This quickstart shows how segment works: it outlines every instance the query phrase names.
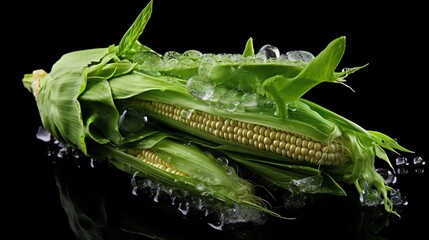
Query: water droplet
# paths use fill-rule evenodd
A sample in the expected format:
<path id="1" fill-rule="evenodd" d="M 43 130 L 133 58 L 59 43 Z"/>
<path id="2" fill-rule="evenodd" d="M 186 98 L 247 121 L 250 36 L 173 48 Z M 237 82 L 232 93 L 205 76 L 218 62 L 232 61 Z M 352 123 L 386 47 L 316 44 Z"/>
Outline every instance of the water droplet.
<path id="1" fill-rule="evenodd" d="M 170 59 L 166 62 L 165 67 L 167 69 L 176 67 L 179 63 L 179 60 L 174 58 L 172 59 Z"/>
<path id="2" fill-rule="evenodd" d="M 214 229 L 217 230 L 222 231 L 225 221 L 224 223 L 224 214 L 221 214 L 219 218 L 219 221 L 216 223 L 206 223 Z"/>
<path id="3" fill-rule="evenodd" d="M 224 109 L 228 111 L 235 111 L 240 103 L 240 97 L 237 90 L 230 90 L 223 94 L 219 100 L 219 102 Z"/>
<path id="4" fill-rule="evenodd" d="M 133 56 L 133 61 L 141 65 L 153 67 L 161 67 L 163 64 L 163 62 L 160 56 L 153 52 L 145 51 L 137 53 Z"/>
<path id="5" fill-rule="evenodd" d="M 195 59 L 199 58 L 203 55 L 200 51 L 196 50 L 188 50 L 184 52 L 183 55 L 184 56 L 189 57 Z"/>
<path id="6" fill-rule="evenodd" d="M 281 62 L 285 62 L 289 61 L 288 56 L 285 54 L 280 54 L 279 58 L 277 59 Z"/>
<path id="7" fill-rule="evenodd" d="M 177 60 L 178 63 L 178 59 L 181 55 L 181 54 L 175 51 L 168 51 L 164 54 L 163 59 L 166 63 L 167 62 L 171 60 Z"/>
<path id="8" fill-rule="evenodd" d="M 206 78 L 202 76 L 195 76 L 190 78 L 189 78 L 186 85 L 190 94 L 194 96 L 195 98 L 200 99 L 205 101 L 209 99 L 213 94 L 215 89 L 215 85 L 213 82 Z"/>
<path id="9" fill-rule="evenodd" d="M 295 51 L 288 51 L 286 54 L 289 60 L 293 61 L 297 61 L 310 62 L 313 58 L 314 60 L 314 55 L 307 51 L 297 50 Z"/>
<path id="10" fill-rule="evenodd" d="M 233 62 L 237 62 L 241 60 L 243 57 L 241 54 L 231 54 L 230 56 L 229 54 L 229 59 Z"/>
<path id="11" fill-rule="evenodd" d="M 242 55 L 240 54 L 228 54 L 224 53 L 222 54 L 217 54 L 215 57 L 217 61 L 225 63 L 237 62 L 238 61 L 242 58 Z"/>
<path id="12" fill-rule="evenodd" d="M 397 179 L 395 175 L 390 170 L 383 168 L 379 168 L 375 170 L 382 176 L 386 183 L 386 184 L 390 185 L 396 183 Z"/>
<path id="13" fill-rule="evenodd" d="M 71 157 L 72 156 L 77 159 L 81 157 L 81 152 L 78 150 L 74 148 L 72 148 L 70 149 L 71 153 Z"/>
<path id="14" fill-rule="evenodd" d="M 223 168 L 225 168 L 225 173 L 228 175 L 232 175 L 236 173 L 235 169 L 231 166 L 227 166 Z"/>
<path id="15" fill-rule="evenodd" d="M 225 157 L 219 157 L 218 159 L 217 157 L 217 162 L 222 166 L 228 166 L 229 164 L 229 160 Z"/>
<path id="16" fill-rule="evenodd" d="M 57 157 L 60 158 L 65 158 L 69 155 L 68 154 L 67 148 L 64 147 L 60 149 L 59 150 L 57 154 Z"/>
<path id="17" fill-rule="evenodd" d="M 284 205 L 286 208 L 293 209 L 298 209 L 304 207 L 306 204 L 306 200 L 307 198 L 305 194 L 304 193 L 296 192 L 292 192 L 292 194 L 286 197 L 284 201 Z"/>
<path id="18" fill-rule="evenodd" d="M 204 56 L 201 60 L 199 65 L 198 68 L 198 74 L 202 76 L 210 76 L 212 72 L 213 68 L 213 67 L 216 63 L 216 60 L 211 56 Z"/>
<path id="19" fill-rule="evenodd" d="M 131 179 L 132 193 L 133 195 L 138 196 L 138 192 L 137 181 L 134 175 Z"/>
<path id="20" fill-rule="evenodd" d="M 200 191 L 203 191 L 207 188 L 202 184 L 197 184 L 196 187 L 196 189 Z"/>
<path id="21" fill-rule="evenodd" d="M 142 188 L 152 188 L 155 184 L 152 180 L 148 179 L 143 179 L 139 181 L 139 186 Z"/>
<path id="22" fill-rule="evenodd" d="M 205 177 L 201 180 L 208 185 L 217 185 L 221 184 L 222 180 L 221 178 L 214 176 L 210 177 Z M 205 192 L 208 194 L 212 194 L 214 192 Z M 224 166 L 223 168 L 225 169 L 229 167 L 230 166 Z M 213 191 L 208 189 L 207 191 Z"/>
<path id="23" fill-rule="evenodd" d="M 194 110 L 192 109 L 186 110 L 188 109 L 182 109 L 180 113 L 181 118 L 185 120 L 189 120 L 191 117 Z"/>
<path id="24" fill-rule="evenodd" d="M 139 109 L 139 110 L 132 108 L 125 108 L 119 118 L 119 123 L 118 123 L 121 133 L 125 134 L 134 133 L 138 133 L 142 131 L 145 127 L 147 123 L 147 117 L 144 111 Z"/>
<path id="25" fill-rule="evenodd" d="M 288 110 L 292 111 L 293 112 L 297 110 L 297 106 L 296 102 L 291 102 L 287 104 L 288 108 Z"/>
<path id="26" fill-rule="evenodd" d="M 258 106 L 264 107 L 267 108 L 272 108 L 274 105 L 274 103 L 272 99 L 265 97 L 260 97 L 258 102 Z"/>
<path id="27" fill-rule="evenodd" d="M 200 62 L 203 63 L 212 63 L 212 64 L 216 63 L 216 56 L 212 54 L 204 54 L 201 58 Z"/>
<path id="28" fill-rule="evenodd" d="M 365 206 L 374 206 L 378 205 L 382 203 L 382 199 L 379 192 L 375 189 L 368 188 L 370 189 L 364 189 L 360 195 L 359 198 L 360 202 Z"/>
<path id="29" fill-rule="evenodd" d="M 189 58 L 184 58 L 186 59 L 182 59 L 180 63 L 182 63 L 184 65 L 190 66 L 194 64 L 194 61 L 193 60 Z"/>
<path id="30" fill-rule="evenodd" d="M 280 53 L 279 49 L 275 46 L 269 44 L 265 44 L 259 51 L 258 50 L 257 57 L 261 57 L 264 60 L 271 59 L 269 58 L 274 58 L 276 59 L 280 57 Z"/>
<path id="31" fill-rule="evenodd" d="M 401 193 L 399 189 L 392 188 L 390 192 L 390 199 L 393 205 L 407 205 L 408 203 L 406 199 Z"/>
<path id="32" fill-rule="evenodd" d="M 195 199 L 194 197 L 193 202 L 193 208 L 198 212 L 204 216 L 207 216 L 209 212 L 209 210 L 206 205 L 206 204 L 202 198 L 198 197 L 198 198 Z"/>
<path id="33" fill-rule="evenodd" d="M 226 88 L 220 87 L 216 87 L 214 90 L 213 94 L 212 95 L 208 100 L 211 102 L 215 103 L 219 102 L 219 101 L 223 95 L 227 92 L 228 92 L 228 89 Z"/>
<path id="34" fill-rule="evenodd" d="M 403 157 L 397 157 L 396 160 L 396 165 L 398 166 L 402 166 L 409 165 L 408 160 L 407 158 L 402 156 Z"/>
<path id="35" fill-rule="evenodd" d="M 425 165 L 425 162 L 422 157 L 418 156 L 417 156 L 413 158 L 413 164 L 416 166 L 421 166 Z"/>
<path id="36" fill-rule="evenodd" d="M 250 107 L 254 107 L 258 105 L 259 97 L 260 96 L 256 93 L 245 93 L 242 97 L 241 102 L 243 106 Z"/>
<path id="37" fill-rule="evenodd" d="M 189 204 L 189 202 L 185 202 L 185 203 L 180 202 L 178 206 L 178 210 L 184 215 L 187 215 L 190 209 Z"/>
<path id="38" fill-rule="evenodd" d="M 176 196 L 171 196 L 171 205 L 174 206 L 176 204 L 177 198 Z"/>
<path id="39" fill-rule="evenodd" d="M 148 75 L 157 76 L 161 75 L 161 73 L 153 68 L 151 67 L 145 66 L 141 66 L 138 68 L 138 72 L 139 71 Z"/>
<path id="40" fill-rule="evenodd" d="M 293 186 L 297 187 L 298 191 L 301 192 L 311 192 L 315 190 L 321 186 L 323 179 L 323 177 L 321 176 L 311 176 L 309 177 L 308 177 L 296 180 L 292 180 L 291 183 Z"/>
<path id="41" fill-rule="evenodd" d="M 36 137 L 40 140 L 45 141 L 43 142 L 47 142 L 51 141 L 51 136 L 50 132 L 49 132 L 44 128 L 40 126 L 38 129 L 37 134 L 36 132 Z"/>
<path id="42" fill-rule="evenodd" d="M 135 185 L 132 189 L 132 194 L 136 196 L 138 196 L 138 189 Z"/>
<path id="43" fill-rule="evenodd" d="M 153 192 L 153 188 L 155 188 L 156 187 L 154 183 L 151 180 L 147 179 L 138 179 L 137 176 L 139 172 L 135 172 L 132 177 L 131 180 L 132 191 L 133 195 L 139 196 L 143 190 L 148 189 L 151 191 L 149 192 Z"/>
<path id="44" fill-rule="evenodd" d="M 156 191 L 154 195 L 153 200 L 155 202 L 159 202 L 159 196 L 161 191 L 161 187 L 158 187 L 157 186 Z"/>
<path id="45" fill-rule="evenodd" d="M 266 218 L 265 220 L 263 217 L 264 216 L 262 212 L 256 209 L 246 207 L 235 204 L 234 207 L 225 210 L 223 216 L 224 224 L 230 224 L 245 223 L 252 222 L 257 224 L 261 224 L 265 222 Z"/>

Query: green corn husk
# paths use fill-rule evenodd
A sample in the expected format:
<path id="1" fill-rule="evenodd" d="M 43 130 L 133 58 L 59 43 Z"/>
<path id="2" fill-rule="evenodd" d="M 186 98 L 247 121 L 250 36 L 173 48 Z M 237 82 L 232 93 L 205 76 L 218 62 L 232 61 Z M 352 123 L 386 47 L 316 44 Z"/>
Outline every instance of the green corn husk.
<path id="1" fill-rule="evenodd" d="M 342 185 L 354 184 L 360 194 L 367 188 L 375 188 L 383 197 L 386 210 L 395 213 L 388 195 L 390 188 L 375 170 L 374 164 L 377 157 L 390 164 L 385 150 L 411 152 L 383 133 L 366 130 L 349 120 L 301 97 L 309 90 L 321 82 L 344 83 L 346 76 L 366 66 L 355 67 L 339 72 L 335 71 L 344 53 L 345 47 L 345 36 L 335 39 L 313 59 L 308 61 L 274 58 L 269 58 L 254 51 L 252 38 L 248 40 L 242 54 L 204 54 L 195 50 L 179 53 L 172 51 L 160 54 L 138 41 L 152 13 L 152 0 L 143 10 L 117 46 L 77 51 L 65 54 L 53 66 L 49 73 L 39 70 L 24 76 L 23 83 L 35 96 L 43 126 L 60 141 L 81 150 L 85 154 L 102 159 L 108 159 L 121 169 L 130 172 L 136 170 L 151 178 L 198 193 L 196 186 L 201 183 L 201 179 L 222 179 L 221 185 L 203 183 L 216 190 L 208 191 L 221 201 L 244 203 L 274 214 L 260 204 L 255 195 L 243 200 L 242 194 L 249 191 L 236 192 L 232 181 L 237 180 L 241 186 L 249 186 L 236 176 L 228 178 L 212 164 L 211 156 L 201 153 L 196 148 L 187 149 L 175 141 L 180 139 L 223 154 L 277 185 L 292 191 L 346 195 Z M 295 133 L 326 143 L 341 144 L 346 161 L 338 166 L 326 166 L 310 164 L 216 137 L 188 126 L 145 108 L 143 103 L 152 101 L 176 106 L 190 112 L 197 110 L 214 115 Z M 184 180 L 151 167 L 126 153 L 125 149 L 131 145 L 149 149 L 148 144 L 167 156 L 181 159 L 183 164 L 178 165 L 188 173 L 194 171 L 199 173 L 190 179 Z M 152 126 L 127 132 L 121 131 L 121 115 L 126 108 L 138 110 L 157 126 L 168 126 L 162 134 Z M 293 185 L 295 180 L 314 179 L 318 184 L 306 189 Z M 258 104 L 249 105 L 239 101 L 244 95 L 256 97 Z M 182 156 L 187 150 L 195 152 L 195 157 L 187 158 Z M 152 145 L 154 136 L 166 136 Z M 195 88 L 190 85 L 195 82 L 200 84 Z M 146 134 L 149 130 L 157 133 Z M 174 150 L 176 146 L 183 150 Z"/>
<path id="2" fill-rule="evenodd" d="M 240 177 L 232 167 L 222 164 L 210 153 L 176 139 L 165 133 L 152 130 L 148 131 L 141 132 L 142 139 L 129 144 L 122 145 L 129 149 L 149 149 L 155 153 L 173 167 L 186 175 L 180 175 L 152 166 L 129 154 L 127 150 L 108 145 L 94 147 L 95 151 L 90 154 L 97 159 L 102 159 L 107 158 L 115 166 L 119 169 L 135 176 L 141 176 L 171 186 L 178 188 L 208 199 L 217 199 L 229 205 L 239 204 L 265 212 L 277 217 L 285 218 L 275 212 L 268 209 L 265 201 L 254 194 L 254 186 L 249 182 Z"/>

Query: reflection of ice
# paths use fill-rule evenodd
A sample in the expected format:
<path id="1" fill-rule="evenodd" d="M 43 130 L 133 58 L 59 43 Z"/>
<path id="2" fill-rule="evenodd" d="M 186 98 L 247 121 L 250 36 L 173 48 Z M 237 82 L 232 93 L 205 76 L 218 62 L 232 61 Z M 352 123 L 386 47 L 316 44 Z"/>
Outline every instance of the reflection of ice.
<path id="1" fill-rule="evenodd" d="M 408 168 L 404 167 L 400 167 L 396 169 L 397 174 L 400 175 L 404 175 L 408 174 Z"/>
<path id="2" fill-rule="evenodd" d="M 393 205 L 407 205 L 408 203 L 405 197 L 401 194 L 400 190 L 396 188 L 392 188 L 390 192 L 390 200 L 391 200 Z"/>
<path id="3" fill-rule="evenodd" d="M 131 180 L 132 190 L 133 195 L 137 195 L 136 196 L 140 195 L 140 190 L 143 189 L 147 188 L 151 188 L 154 184 L 151 180 L 147 179 L 143 179 L 139 180 L 134 175 Z M 138 173 L 137 171 L 136 175 Z"/>
<path id="4" fill-rule="evenodd" d="M 412 161 L 409 161 L 407 157 L 405 156 L 399 156 L 401 157 L 397 157 L 395 162 L 397 167 L 396 172 L 399 175 L 407 175 L 411 172 L 420 175 L 424 173 L 425 162 L 423 158 L 421 156 L 417 156 L 413 157 Z M 410 166 L 410 162 L 411 164 L 413 166 Z"/>
<path id="5" fill-rule="evenodd" d="M 249 223 L 251 222 L 256 225 L 261 225 L 267 222 L 266 216 L 261 211 L 243 206 L 235 204 L 232 208 L 224 209 L 215 220 L 213 220 L 207 223 L 209 226 L 216 230 L 222 231 L 226 225 L 231 225 L 243 223 Z"/>
<path id="6" fill-rule="evenodd" d="M 223 214 L 223 219 L 226 225 L 227 224 L 232 224 L 241 223 L 252 222 L 256 224 L 263 224 L 265 221 L 264 215 L 261 211 L 243 206 L 237 205 L 233 206 L 235 207 L 226 210 Z"/>
<path id="7" fill-rule="evenodd" d="M 231 224 L 251 222 L 255 224 L 263 224 L 265 221 L 265 217 L 264 212 L 245 206 L 235 204 L 231 207 L 220 204 L 211 204 L 203 197 L 192 196 L 186 191 L 179 189 L 175 189 L 148 179 L 138 177 L 138 172 L 131 178 L 132 192 L 133 195 L 147 197 L 153 200 L 153 202 L 162 204 L 165 201 L 175 207 L 182 215 L 191 217 L 195 215 L 199 216 L 201 218 L 207 218 L 208 224 L 213 228 L 219 230 L 223 230 L 224 225 Z M 226 164 L 225 167 L 233 168 L 227 165 L 227 159 L 221 158 L 218 160 L 220 164 Z M 205 187 L 202 184 L 196 187 L 203 192 Z"/>
<path id="8" fill-rule="evenodd" d="M 292 193 L 291 195 L 286 198 L 284 202 L 284 206 L 289 209 L 298 209 L 304 207 L 306 203 L 307 198 L 305 194 L 301 193 Z"/>
<path id="9" fill-rule="evenodd" d="M 395 175 L 390 170 L 383 168 L 379 168 L 375 170 L 385 179 L 386 184 L 390 185 L 396 183 L 397 179 Z"/>
<path id="10" fill-rule="evenodd" d="M 249 239 L 250 233 L 252 235 L 251 239 L 272 239 L 270 238 L 260 238 L 258 237 L 269 233 L 270 237 L 280 229 L 290 227 L 290 222 L 285 222 L 285 225 L 280 225 L 278 220 L 268 222 L 273 224 L 266 224 L 265 220 L 267 216 L 260 212 L 241 206 L 226 207 L 220 204 L 214 205 L 212 201 L 205 198 L 193 196 L 182 190 L 169 187 L 147 179 L 138 177 L 140 172 L 137 172 L 131 179 L 131 183 L 133 191 L 132 201 L 128 201 L 128 195 L 124 196 L 128 203 L 132 203 L 129 206 L 122 201 L 108 201 L 108 203 L 121 204 L 120 206 L 113 206 L 114 211 L 120 210 L 119 214 L 108 215 L 113 221 L 113 225 L 103 225 L 99 224 L 95 225 L 97 231 L 101 229 L 103 232 L 112 233 L 112 230 L 116 231 L 119 223 L 127 223 L 136 224 L 133 226 L 127 226 L 121 225 L 121 231 L 127 231 L 134 236 L 129 239 L 148 234 L 147 229 L 149 229 L 151 239 L 161 239 L 158 234 L 163 233 L 172 226 L 182 228 L 182 223 L 187 224 L 194 220 L 202 221 L 204 225 L 208 224 L 211 228 L 223 231 L 228 234 L 228 230 L 233 230 L 234 237 L 240 234 L 239 239 Z M 74 213 L 81 210 L 81 213 L 93 212 L 94 207 L 100 206 L 104 209 L 105 205 L 99 205 L 91 199 L 91 205 L 86 201 L 93 198 L 82 194 L 82 190 L 87 188 L 92 192 L 95 190 L 103 189 L 102 197 L 105 197 L 104 190 L 108 190 L 108 197 L 118 197 L 123 200 L 122 190 L 117 194 L 119 190 L 115 184 L 113 188 L 104 188 L 111 185 L 112 180 L 116 185 L 116 179 L 117 175 L 109 175 L 113 172 L 108 171 L 106 175 L 102 174 L 90 175 L 89 182 L 86 175 L 82 179 L 80 174 L 74 175 L 66 181 L 60 182 L 60 189 L 67 189 L 67 192 L 61 192 L 62 197 L 68 197 L 73 205 L 67 205 L 68 207 L 72 206 L 66 213 L 73 218 L 71 224 L 78 226 L 75 224 L 81 224 L 82 228 L 73 228 L 78 234 L 85 233 L 95 232 L 88 228 L 88 222 Z M 379 212 L 371 208 L 369 212 L 364 211 L 364 215 L 354 215 L 359 211 L 354 211 L 355 204 L 346 205 L 347 209 L 351 209 L 344 220 L 344 214 L 332 214 L 332 216 L 327 216 L 325 223 L 320 222 L 322 214 L 324 219 L 326 211 L 321 211 L 317 209 L 313 211 L 311 203 L 313 195 L 311 194 L 294 193 L 289 196 L 289 192 L 279 192 L 280 196 L 276 194 L 277 200 L 281 200 L 279 203 L 285 202 L 282 206 L 275 205 L 274 207 L 284 207 L 288 209 L 298 209 L 309 204 L 309 208 L 303 209 L 306 214 L 305 218 L 301 218 L 307 226 L 316 226 L 311 223 L 320 224 L 318 229 L 332 226 L 336 226 L 353 227 L 351 234 L 357 233 L 355 227 L 362 228 L 363 231 L 374 228 L 372 224 L 376 220 L 376 228 L 378 231 L 380 226 L 379 217 Z M 174 225 L 167 221 L 170 220 L 170 215 L 160 214 L 168 217 L 155 227 L 153 227 L 156 211 L 153 213 L 141 212 L 140 207 L 140 201 L 134 201 L 138 196 L 154 202 L 154 209 L 164 210 L 167 207 L 171 206 L 171 210 L 178 215 L 184 222 L 174 222 Z M 67 154 L 62 157 L 73 157 L 69 154 L 74 152 L 53 138 L 51 138 L 56 147 L 50 147 L 48 154 L 56 160 L 58 150 Z M 407 205 L 408 203 L 405 197 L 395 188 L 390 194 L 393 204 Z M 231 160 L 220 158 L 218 163 L 227 167 L 232 164 Z M 84 185 L 80 186 L 77 191 L 70 192 L 69 189 L 76 189 L 76 180 L 83 180 Z M 84 155 L 80 155 L 81 158 L 77 160 L 72 159 L 73 164 L 80 164 L 85 163 Z M 75 168 L 65 168 L 58 172 L 58 176 L 62 176 Z M 73 206 L 79 206 L 80 202 L 92 208 L 77 209 Z M 264 228 L 254 228 L 254 224 L 247 225 L 253 222 L 264 224 Z M 354 226 L 355 222 L 355 217 L 364 218 L 364 221 L 358 221 L 358 225 Z M 88 164 L 91 164 L 91 174 L 101 172 L 93 172 L 93 161 L 91 158 Z M 102 177 L 101 181 L 92 182 L 94 176 Z M 101 161 L 96 167 L 103 166 L 107 166 L 105 161 Z M 336 202 L 327 205 L 328 209 L 332 207 L 336 208 Z M 328 231 L 330 235 L 336 236 L 337 231 Z M 106 210 L 110 210 L 113 205 L 106 204 Z M 153 206 L 149 204 L 143 208 L 148 209 Z M 81 239 L 96 239 L 93 237 L 87 237 Z M 298 181 L 297 185 L 301 184 L 306 181 Z M 97 169 L 104 171 L 107 170 L 102 167 Z M 139 206 L 134 210 L 134 204 L 138 204 Z M 291 229 L 293 234 L 297 233 L 295 229 Z M 314 199 L 319 199 L 319 195 L 316 194 Z M 362 234 L 366 236 L 366 232 L 360 232 L 359 235 Z M 339 206 L 340 211 L 346 208 Z M 375 236 L 372 231 L 369 236 Z M 172 215 L 171 219 L 175 219 L 175 215 Z M 102 182 L 102 188 L 98 185 Z M 194 230 L 194 224 L 190 229 Z M 346 231 L 340 231 L 341 235 Z M 211 233 L 207 231 L 206 236 Z M 200 237 L 191 239 L 202 239 Z M 231 239 L 221 237 L 220 239 Z M 61 163 L 57 159 L 56 163 Z M 158 207 L 162 204 L 162 209 Z M 306 210 L 311 208 L 311 212 Z M 260 229 L 265 231 L 260 233 Z M 384 217 L 384 208 L 382 213 Z M 114 226 L 115 230 L 110 228 Z M 82 170 L 86 169 L 78 167 Z M 112 190 L 114 194 L 110 194 Z M 87 196 L 85 199 L 81 197 Z M 145 201 L 142 205 L 146 205 Z M 374 215 L 377 219 L 373 219 Z M 137 217 L 136 219 L 129 217 Z M 302 231 L 300 227 L 298 231 Z M 175 234 L 173 230 L 171 233 Z M 174 238 L 179 237 L 175 235 Z M 127 213 L 128 211 L 133 214 Z M 366 224 L 361 226 L 360 224 Z"/>

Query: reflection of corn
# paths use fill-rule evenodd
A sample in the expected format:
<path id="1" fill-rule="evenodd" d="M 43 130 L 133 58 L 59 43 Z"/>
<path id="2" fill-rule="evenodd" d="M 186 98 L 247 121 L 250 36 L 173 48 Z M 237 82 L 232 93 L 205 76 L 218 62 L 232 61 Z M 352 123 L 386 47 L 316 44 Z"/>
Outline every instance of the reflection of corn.
<path id="1" fill-rule="evenodd" d="M 143 102 L 142 106 L 147 110 L 181 122 L 192 127 L 221 138 L 252 146 L 285 156 L 297 160 L 304 161 L 315 164 L 319 164 L 329 166 L 336 166 L 345 161 L 342 151 L 342 147 L 337 143 L 326 143 L 317 141 L 307 137 L 277 129 L 256 124 L 248 123 L 228 118 L 213 115 L 202 111 L 196 110 L 190 113 L 185 110 L 175 106 L 158 102 Z"/>
<path id="2" fill-rule="evenodd" d="M 160 158 L 154 151 L 141 149 L 128 149 L 128 153 L 138 158 L 144 162 L 149 164 L 157 168 L 165 171 L 168 172 L 182 176 L 187 176 L 189 175 L 177 169 L 173 166 Z"/>

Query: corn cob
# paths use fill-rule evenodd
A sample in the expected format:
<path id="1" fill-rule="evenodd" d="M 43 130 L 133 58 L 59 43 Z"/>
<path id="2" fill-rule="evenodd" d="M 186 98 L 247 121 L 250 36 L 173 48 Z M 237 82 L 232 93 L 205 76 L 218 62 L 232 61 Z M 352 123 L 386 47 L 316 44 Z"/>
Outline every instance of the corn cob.
<path id="1" fill-rule="evenodd" d="M 153 149 L 135 149 L 131 148 L 126 151 L 131 155 L 136 157 L 144 162 L 157 168 L 161 170 L 165 171 L 182 176 L 189 176 L 188 174 L 176 168 L 172 165 L 165 161 L 161 159 Z"/>
<path id="2" fill-rule="evenodd" d="M 346 77 L 365 66 L 350 68 L 340 72 L 335 72 L 345 50 L 345 36 L 335 39 L 313 59 L 295 59 L 277 54 L 275 47 L 264 48 L 254 55 L 253 40 L 249 39 L 242 54 L 204 54 L 193 49 L 180 54 L 172 51 L 162 55 L 137 41 L 152 13 L 152 1 L 141 13 L 117 46 L 78 51 L 66 54 L 54 65 L 49 73 L 38 71 L 24 76 L 24 86 L 35 95 L 43 125 L 60 141 L 80 149 L 84 153 L 100 159 L 109 159 L 119 168 L 130 173 L 136 170 L 147 176 L 194 192 L 203 179 L 214 179 L 225 174 L 220 171 L 215 171 L 211 160 L 177 154 L 178 139 L 193 143 L 203 148 L 209 148 L 227 156 L 279 186 L 294 191 L 293 181 L 309 177 L 323 178 L 319 185 L 303 191 L 332 193 L 342 195 L 346 194 L 340 184 L 354 184 L 361 194 L 366 187 L 374 187 L 383 195 L 386 210 L 392 212 L 392 205 L 388 195 L 390 188 L 373 168 L 376 156 L 390 164 L 384 149 L 411 152 L 381 132 L 366 130 L 349 120 L 301 97 L 312 88 L 321 82 L 343 83 Z M 255 196 L 242 199 L 252 191 L 236 192 L 230 178 L 223 177 L 227 191 L 208 191 L 221 201 L 243 203 L 277 215 L 262 206 Z M 135 109 L 139 116 L 128 116 L 125 109 Z M 163 159 L 177 159 L 183 160 L 166 164 Z M 219 184 L 208 184 L 209 188 L 218 188 Z M 153 155 L 164 152 L 164 158 Z M 180 154 L 191 149 L 181 149 Z M 250 96 L 252 102 L 244 101 Z M 198 150 L 192 149 L 196 156 Z"/>
<path id="3" fill-rule="evenodd" d="M 185 117 L 183 117 L 183 112 L 188 111 L 176 106 L 158 102 L 142 102 L 140 106 L 147 111 L 148 115 L 153 115 L 156 119 L 161 119 L 165 117 L 182 123 L 187 126 L 182 126 L 183 129 L 188 126 L 222 139 L 223 140 L 232 141 L 264 150 L 294 159 L 318 165 L 337 166 L 348 159 L 344 155 L 338 139 L 336 143 L 321 142 L 308 137 L 261 125 L 241 121 L 225 117 L 221 117 L 197 110 L 193 111 Z"/>
<path id="4" fill-rule="evenodd" d="M 108 160 L 118 168 L 135 176 L 142 176 L 189 192 L 204 197 L 214 198 L 219 200 L 228 204 L 239 204 L 262 211 L 277 217 L 286 218 L 269 209 L 265 206 L 265 202 L 254 194 L 254 186 L 249 182 L 239 177 L 235 170 L 230 166 L 226 166 L 218 162 L 213 155 L 198 148 L 172 138 L 167 133 L 146 130 L 144 141 L 139 141 L 124 145 L 124 149 L 119 150 L 110 146 L 105 146 L 101 148 L 97 148 L 91 152 L 91 156 L 95 156 L 99 160 L 107 157 Z"/>

